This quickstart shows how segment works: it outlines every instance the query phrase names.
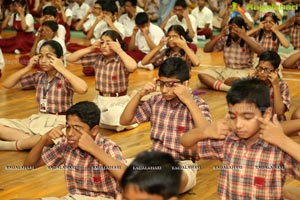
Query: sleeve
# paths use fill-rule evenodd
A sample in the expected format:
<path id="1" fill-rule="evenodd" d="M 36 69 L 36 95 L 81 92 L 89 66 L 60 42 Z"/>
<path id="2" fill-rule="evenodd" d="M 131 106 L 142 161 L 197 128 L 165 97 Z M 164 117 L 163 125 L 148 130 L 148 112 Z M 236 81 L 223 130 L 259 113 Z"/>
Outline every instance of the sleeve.
<path id="1" fill-rule="evenodd" d="M 65 27 L 60 24 L 57 26 L 59 27 L 57 33 L 57 37 L 58 37 L 64 41 L 65 41 L 66 31 Z"/>
<path id="2" fill-rule="evenodd" d="M 44 148 L 43 152 L 41 157 L 43 161 L 44 161 L 47 166 L 50 166 L 57 167 L 63 164 L 65 160 L 64 157 L 64 149 L 65 143 L 63 142 L 61 142 L 51 148 Z"/>
<path id="3" fill-rule="evenodd" d="M 219 51 L 223 51 L 225 46 L 226 41 L 228 37 L 226 36 L 223 37 L 218 40 L 213 48 L 213 52 Z"/>
<path id="4" fill-rule="evenodd" d="M 150 121 L 151 116 L 152 112 L 152 106 L 153 98 L 155 97 L 151 97 L 150 99 L 138 106 L 138 107 L 135 114 L 135 119 L 139 124 L 143 122 Z"/>
<path id="5" fill-rule="evenodd" d="M 206 139 L 208 140 L 199 141 L 197 144 L 197 148 L 198 146 L 197 152 L 201 160 L 202 159 L 216 159 L 223 160 L 224 156 L 224 152 L 223 148 L 225 143 L 225 140 L 220 140 Z"/>
<path id="6" fill-rule="evenodd" d="M 25 18 L 26 24 L 28 27 L 33 27 L 34 25 L 34 19 L 32 15 L 30 14 L 26 14 Z"/>
<path id="7" fill-rule="evenodd" d="M 100 52 L 96 52 L 94 53 L 90 53 L 81 57 L 81 63 L 83 67 L 93 67 L 93 68 L 95 67 L 95 63 L 98 58 L 101 54 L 98 53 Z"/>
<path id="8" fill-rule="evenodd" d="M 204 116 L 207 120 L 207 121 L 211 123 L 212 121 L 210 111 L 208 105 L 204 100 L 200 99 L 197 98 L 196 102 L 199 109 L 200 109 Z"/>
<path id="9" fill-rule="evenodd" d="M 300 180 L 300 163 L 298 162 L 289 155 L 290 154 L 284 153 L 284 164 L 285 172 L 290 175 L 294 178 Z"/>
<path id="10" fill-rule="evenodd" d="M 108 139 L 105 140 L 107 140 L 106 144 L 107 143 L 104 148 L 105 152 L 117 160 L 122 161 L 120 162 L 126 163 L 126 161 L 123 156 L 121 149 L 117 144 L 113 142 Z"/>
<path id="11" fill-rule="evenodd" d="M 8 24 L 9 27 L 12 27 L 13 25 L 13 23 L 15 15 L 16 14 L 12 14 L 9 19 Z"/>
<path id="12" fill-rule="evenodd" d="M 24 76 L 20 79 L 20 82 L 23 90 L 24 89 L 33 87 L 37 88 L 36 87 L 38 83 L 38 80 L 39 72 L 35 72 L 35 73 Z"/>

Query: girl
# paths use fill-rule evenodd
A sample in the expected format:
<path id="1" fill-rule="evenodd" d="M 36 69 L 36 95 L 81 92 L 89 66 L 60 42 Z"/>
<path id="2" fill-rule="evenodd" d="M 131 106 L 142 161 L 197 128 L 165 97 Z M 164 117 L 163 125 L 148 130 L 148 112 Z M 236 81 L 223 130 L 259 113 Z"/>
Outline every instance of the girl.
<path id="1" fill-rule="evenodd" d="M 24 89 L 32 87 L 36 87 L 36 99 L 39 105 L 39 113 L 31 116 L 25 119 L 0 119 L 0 150 L 18 150 L 31 149 L 37 142 L 41 135 L 45 134 L 53 128 L 60 124 L 65 124 L 65 113 L 69 107 L 73 104 L 73 93 L 76 92 L 82 94 L 86 93 L 88 89 L 87 83 L 70 72 L 65 68 L 62 60 L 63 52 L 62 48 L 58 42 L 51 40 L 52 41 L 47 41 L 41 46 L 39 55 L 33 56 L 30 60 L 28 65 L 10 76 L 2 83 L 5 88 L 11 88 L 19 84 Z M 41 71 L 26 75 L 36 63 L 39 63 Z"/>
<path id="2" fill-rule="evenodd" d="M 92 46 L 76 51 L 67 57 L 67 61 L 71 62 L 75 62 L 80 60 L 83 67 L 93 67 L 95 71 L 96 90 L 100 93 L 93 101 L 97 104 L 101 111 L 101 118 L 100 125 L 104 128 L 112 129 L 118 131 L 122 130 L 126 127 L 119 125 L 119 120 L 123 110 L 130 99 L 127 94 L 129 73 L 131 73 L 135 71 L 137 67 L 135 60 L 125 53 L 120 44 L 122 41 L 120 34 L 113 30 L 107 30 L 101 35 L 100 40 L 97 40 Z M 98 47 L 99 47 L 101 51 L 95 52 Z"/>
<path id="3" fill-rule="evenodd" d="M 156 67 L 159 67 L 163 62 L 165 60 L 169 57 L 179 57 L 186 61 L 189 67 L 194 66 L 198 66 L 200 63 L 198 56 L 193 52 L 189 46 L 190 42 L 194 41 L 188 36 L 183 27 L 180 25 L 173 25 L 168 29 L 167 33 L 167 37 L 162 38 L 158 46 L 157 46 L 152 50 L 144 57 L 142 61 L 142 65 L 152 64 Z M 166 42 L 167 44 L 167 48 L 160 51 L 165 45 Z"/>
<path id="4" fill-rule="evenodd" d="M 263 50 L 267 51 L 268 50 L 278 52 L 279 44 L 280 44 L 286 48 L 290 47 L 289 46 L 289 42 L 285 37 L 278 29 L 278 24 L 279 20 L 275 14 L 276 13 L 269 12 L 265 14 L 261 20 L 261 22 L 258 27 L 251 30 L 247 32 L 247 35 L 251 36 L 255 36 L 257 41 L 259 42 L 263 49 Z"/>
<path id="5" fill-rule="evenodd" d="M 5 53 L 14 53 L 18 54 L 23 53 L 28 53 L 30 50 L 33 44 L 34 38 L 34 21 L 33 17 L 30 13 L 26 13 L 26 1 L 24 0 L 14 0 L 12 4 L 12 8 L 4 20 L 2 24 L 2 29 L 4 29 L 8 27 L 12 27 L 13 29 L 17 31 L 17 33 L 15 37 L 10 38 L 6 38 L 0 39 L 0 48 L 2 48 L 4 54 Z"/>

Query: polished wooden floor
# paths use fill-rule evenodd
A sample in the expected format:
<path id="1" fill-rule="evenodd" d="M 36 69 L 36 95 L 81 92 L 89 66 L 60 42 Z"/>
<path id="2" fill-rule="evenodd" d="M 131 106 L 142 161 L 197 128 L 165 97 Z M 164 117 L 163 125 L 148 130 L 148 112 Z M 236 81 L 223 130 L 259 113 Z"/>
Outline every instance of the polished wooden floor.
<path id="1" fill-rule="evenodd" d="M 20 167 L 28 152 L 0 151 L 0 198 L 1 200 L 50 196 L 61 196 L 67 193 L 65 185 L 63 172 L 58 170 L 48 170 L 45 167 L 31 171 L 18 169 L 12 170 L 11 166 Z M 10 54 L 4 54 L 6 65 L 0 83 L 0 117 L 11 118 L 23 118 L 37 112 L 37 105 L 35 101 L 35 90 L 24 91 L 17 89 L 7 90 L 2 87 L 1 83 L 10 74 L 18 70 L 22 67 L 18 62 L 18 55 Z M 180 197 L 183 200 L 209 200 L 218 199 L 217 192 L 217 187 L 219 171 L 213 171 L 213 166 L 220 164 L 218 161 L 210 161 L 202 160 L 197 163 L 201 168 L 197 175 L 197 185 L 190 191 Z M 110 138 L 121 146 L 124 154 L 127 158 L 135 156 L 138 153 L 149 148 L 151 144 L 149 137 L 149 123 L 144 123 L 135 129 L 118 133 L 107 130 L 102 130 L 102 134 Z M 227 109 L 225 101 L 225 93 L 208 90 L 200 88 L 207 93 L 200 95 L 209 105 L 213 119 L 214 120 L 221 118 L 226 115 Z M 200 47 L 197 53 L 201 59 L 201 63 L 199 67 L 193 68 L 192 76 L 190 84 L 193 89 L 198 88 L 199 84 L 196 74 L 200 70 L 215 66 L 221 66 L 224 64 L 222 60 L 222 53 L 204 53 Z M 283 70 L 284 78 L 289 85 L 292 101 L 291 111 L 288 114 L 289 117 L 291 113 L 300 102 L 299 85 L 300 87 L 300 72 L 295 70 Z M 146 82 L 151 81 L 153 77 L 157 76 L 157 69 L 153 71 L 149 71 L 142 69 L 138 69 L 130 76 L 129 93 L 143 86 Z M 84 95 L 75 94 L 74 98 L 74 102 L 85 100 L 92 100 L 96 94 L 94 87 L 94 77 L 87 77 L 82 74 L 80 65 L 68 65 L 68 69 L 83 79 L 88 83 L 89 87 L 88 93 Z M 286 185 L 300 187 L 300 182 L 288 178 Z M 83 39 L 72 39 L 72 42 L 83 44 L 87 42 Z M 298 137 L 294 137 L 295 140 L 299 141 Z M 6 37 L 5 33 L 1 37 Z"/>

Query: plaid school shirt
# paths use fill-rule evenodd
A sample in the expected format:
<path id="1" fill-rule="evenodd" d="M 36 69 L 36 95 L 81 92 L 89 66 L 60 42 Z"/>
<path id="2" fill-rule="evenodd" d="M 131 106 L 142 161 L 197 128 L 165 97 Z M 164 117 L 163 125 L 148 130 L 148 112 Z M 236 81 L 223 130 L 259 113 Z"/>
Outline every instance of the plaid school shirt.
<path id="1" fill-rule="evenodd" d="M 104 93 L 118 93 L 126 91 L 128 89 L 128 85 L 129 73 L 120 57 L 119 56 L 115 56 L 115 57 L 109 60 L 106 59 L 104 55 L 99 52 L 95 52 L 97 53 L 91 53 L 86 55 L 81 58 L 81 63 L 83 67 L 93 67 L 95 70 L 95 86 L 96 90 L 97 90 Z"/>
<path id="2" fill-rule="evenodd" d="M 118 190 L 118 185 L 117 180 L 115 180 L 106 167 L 91 155 L 88 153 L 78 148 L 73 148 L 68 144 L 66 139 L 64 138 L 61 142 L 51 148 L 44 148 L 42 158 L 50 170 L 64 169 L 65 173 L 65 177 L 66 183 L 69 193 L 73 194 L 77 194 L 89 196 L 94 197 L 99 196 L 109 198 L 115 198 Z M 109 139 L 105 138 L 98 134 L 95 139 L 95 143 L 108 154 L 114 158 L 124 163 L 126 162 L 123 157 L 121 151 L 120 147 Z M 115 169 L 116 170 L 120 170 L 115 166 L 107 166 Z"/>
<path id="3" fill-rule="evenodd" d="M 135 118 L 138 123 L 149 121 L 151 122 L 151 130 L 152 150 L 164 152 L 171 154 L 175 159 L 180 160 L 198 160 L 198 154 L 190 149 L 185 147 L 181 145 L 179 140 L 182 135 L 186 132 L 194 127 L 194 123 L 192 117 L 188 108 L 184 104 L 179 101 L 176 105 L 172 105 L 169 101 L 166 101 L 164 97 L 160 94 L 159 94 L 152 97 L 137 108 L 137 110 L 135 114 Z M 207 120 L 211 123 L 211 117 L 210 112 L 208 106 L 205 101 L 194 96 L 193 97 L 199 108 Z"/>
<path id="4" fill-rule="evenodd" d="M 290 43 L 293 45 L 294 49 L 295 50 L 300 48 L 300 25 L 291 24 L 291 25 L 282 30 L 281 32 L 285 34 L 289 34 L 290 38 Z"/>
<path id="5" fill-rule="evenodd" d="M 253 53 L 249 46 L 245 42 L 243 47 L 240 46 L 240 38 L 239 40 L 235 42 L 236 41 L 231 40 L 231 45 L 227 47 L 226 43 L 228 36 L 224 36 L 218 40 L 215 45 L 213 49 L 213 51 L 223 51 L 223 56 L 224 62 L 226 67 L 234 69 L 247 69 L 252 68 L 253 60 Z M 255 41 L 255 40 L 256 39 L 252 38 L 251 39 Z"/>
<path id="6" fill-rule="evenodd" d="M 260 41 L 258 41 L 258 35 L 256 38 L 260 45 L 263 49 L 265 51 L 269 50 L 271 51 L 278 52 L 279 45 L 280 43 L 278 37 L 277 39 L 277 36 L 275 40 L 272 39 L 272 34 L 263 34 L 263 35 Z"/>
<path id="7" fill-rule="evenodd" d="M 36 100 L 40 106 L 41 99 L 47 99 L 47 112 L 56 113 L 66 112 L 73 104 L 73 96 L 74 92 L 72 86 L 68 80 L 64 78 L 62 74 L 58 72 L 56 73 L 54 78 L 48 83 L 46 72 L 39 71 L 22 77 L 20 81 L 22 88 L 27 88 L 36 87 Z"/>
<path id="8" fill-rule="evenodd" d="M 284 186 L 286 175 L 290 175 L 300 180 L 300 164 L 289 155 L 287 154 L 279 148 L 260 139 L 250 147 L 246 146 L 245 142 L 232 133 L 224 140 L 215 140 L 209 139 L 198 142 L 198 152 L 201 159 L 218 159 L 222 161 L 222 165 L 214 166 L 212 170 L 220 170 L 220 174 L 218 188 L 218 193 L 221 199 L 251 199 L 272 200 L 283 199 L 282 192 L 282 187 Z"/>
<path id="9" fill-rule="evenodd" d="M 157 67 L 160 67 L 161 65 L 167 58 L 172 57 L 177 57 L 181 58 L 186 61 L 190 69 L 192 65 L 191 61 L 188 56 L 187 56 L 185 52 L 184 55 L 177 51 L 170 50 L 169 55 L 166 55 L 168 49 L 164 49 L 161 51 L 157 52 L 151 60 L 150 63 Z M 183 49 L 182 51 L 184 52 Z"/>
<path id="10" fill-rule="evenodd" d="M 289 88 L 287 84 L 281 79 L 279 81 L 280 92 L 283 103 L 284 104 L 286 109 L 285 112 L 289 111 L 291 102 L 289 91 Z M 272 108 L 274 108 L 274 92 L 273 87 L 270 87 L 270 100 Z M 286 116 L 284 115 L 278 115 L 278 120 L 280 121 L 284 121 L 286 120 Z"/>

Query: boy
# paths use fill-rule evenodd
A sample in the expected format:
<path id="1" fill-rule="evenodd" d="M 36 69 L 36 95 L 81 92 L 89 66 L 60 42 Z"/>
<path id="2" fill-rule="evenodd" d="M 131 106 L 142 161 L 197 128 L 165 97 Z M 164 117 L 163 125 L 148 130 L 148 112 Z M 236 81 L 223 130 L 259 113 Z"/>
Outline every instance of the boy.
<path id="1" fill-rule="evenodd" d="M 228 126 L 226 120 L 205 128 L 201 127 L 190 131 L 181 137 L 181 144 L 187 147 L 197 146 L 200 157 L 206 159 L 219 159 L 223 161 L 222 165 L 215 168 L 221 170 L 218 189 L 220 199 L 283 199 L 282 188 L 287 174 L 300 178 L 300 158 L 298 154 L 300 146 L 284 134 L 283 129 L 277 119 L 276 114 L 272 117 L 272 110 L 269 97 L 269 88 L 264 81 L 254 78 L 247 78 L 236 81 L 228 92 L 227 97 L 229 119 L 231 131 Z"/>
<path id="2" fill-rule="evenodd" d="M 290 98 L 288 85 L 279 77 L 279 67 L 281 60 L 280 56 L 275 52 L 273 51 L 264 51 L 259 57 L 259 62 L 257 67 L 256 68 L 254 76 L 264 81 L 270 88 L 270 96 L 271 106 L 275 115 L 276 113 L 278 118 L 281 122 L 282 121 L 286 120 L 285 113 L 285 112 L 289 111 L 291 99 Z"/>
<path id="3" fill-rule="evenodd" d="M 69 194 L 63 198 L 70 199 L 101 199 L 110 199 L 115 198 L 117 190 L 117 180 L 119 180 L 127 167 L 121 162 L 125 162 L 120 149 L 114 142 L 106 138 L 103 138 L 99 132 L 100 110 L 94 103 L 85 101 L 76 104 L 66 111 L 66 125 L 59 126 L 53 129 L 45 135 L 41 137 L 40 141 L 36 144 L 25 160 L 23 165 L 30 166 L 39 167 L 46 164 L 50 169 L 54 169 L 64 165 L 67 186 Z M 52 147 L 53 143 L 52 139 L 62 138 L 62 141 Z M 61 132 L 66 127 L 66 136 Z"/>
<path id="4" fill-rule="evenodd" d="M 121 179 L 120 184 L 122 191 L 122 195 L 118 196 L 117 200 L 122 200 L 122 196 L 128 200 L 138 199 L 142 199 L 177 200 L 179 193 L 180 183 L 182 172 L 180 169 L 179 163 L 169 154 L 161 152 L 155 151 L 150 152 L 146 151 L 139 154 L 134 160 L 127 168 Z"/>
<path id="5" fill-rule="evenodd" d="M 187 131 L 195 127 L 207 126 L 211 120 L 211 118 L 208 106 L 203 100 L 191 95 L 188 89 L 189 77 L 190 79 L 189 69 L 185 61 L 180 58 L 172 57 L 165 60 L 159 69 L 159 78 L 154 81 L 147 84 L 130 100 L 122 114 L 120 120 L 120 124 L 124 125 L 128 125 L 150 121 L 152 126 L 151 129 L 151 135 L 152 145 L 151 150 L 170 153 L 176 160 L 181 160 L 181 165 L 193 165 L 194 161 L 198 160 L 197 152 L 182 146 L 179 141 L 179 137 Z M 196 172 L 195 168 L 183 169 L 183 176 L 181 188 L 180 192 L 184 192 L 192 188 L 196 183 Z M 139 104 L 141 99 L 146 95 L 156 91 L 156 87 L 160 87 L 161 94 L 155 95 L 140 105 Z"/>

